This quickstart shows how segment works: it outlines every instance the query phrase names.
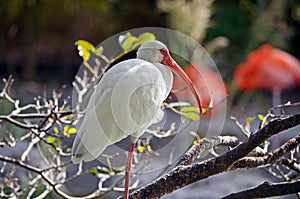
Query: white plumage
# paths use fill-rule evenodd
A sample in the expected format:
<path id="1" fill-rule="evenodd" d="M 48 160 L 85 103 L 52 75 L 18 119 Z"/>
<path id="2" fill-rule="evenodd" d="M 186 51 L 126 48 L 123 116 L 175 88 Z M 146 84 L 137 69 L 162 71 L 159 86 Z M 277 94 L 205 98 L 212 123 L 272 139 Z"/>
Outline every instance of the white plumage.
<path id="1" fill-rule="evenodd" d="M 132 59 L 121 62 L 117 64 L 104 74 L 90 98 L 87 108 L 86 114 L 80 127 L 77 135 L 73 144 L 72 155 L 72 159 L 73 163 L 78 163 L 82 161 L 91 161 L 98 157 L 103 152 L 107 146 L 119 141 L 129 135 L 133 137 L 137 138 L 157 119 L 161 105 L 168 95 L 172 87 L 173 77 L 170 68 L 161 63 L 170 62 L 169 54 L 165 45 L 157 41 L 148 41 L 141 46 L 137 53 L 137 59 Z"/>

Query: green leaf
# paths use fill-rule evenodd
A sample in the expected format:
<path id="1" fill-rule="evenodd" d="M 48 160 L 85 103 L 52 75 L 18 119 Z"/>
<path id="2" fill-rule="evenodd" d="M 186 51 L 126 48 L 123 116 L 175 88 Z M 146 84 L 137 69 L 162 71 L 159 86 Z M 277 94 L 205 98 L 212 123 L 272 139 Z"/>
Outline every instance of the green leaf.
<path id="1" fill-rule="evenodd" d="M 147 145 L 147 147 L 146 147 L 148 151 L 153 151 L 151 145 Z"/>
<path id="2" fill-rule="evenodd" d="M 139 153 L 144 153 L 145 151 L 145 147 L 143 146 L 138 146 L 137 149 Z"/>
<path id="3" fill-rule="evenodd" d="M 132 49 L 134 49 L 146 42 L 150 40 L 155 40 L 156 38 L 154 34 L 149 32 L 144 32 L 146 33 L 142 33 L 138 38 L 135 43 L 132 47 Z"/>
<path id="4" fill-rule="evenodd" d="M 69 129 L 69 126 L 67 125 L 65 125 L 63 129 L 65 133 L 66 132 L 67 133 Z"/>
<path id="5" fill-rule="evenodd" d="M 198 113 L 200 113 L 200 111 L 199 107 L 191 106 L 185 106 L 187 107 L 182 107 L 180 110 L 180 111 L 182 114 L 184 116 L 192 120 L 196 121 L 200 119 L 200 117 Z"/>
<path id="6" fill-rule="evenodd" d="M 50 136 L 46 138 L 46 140 L 47 142 L 53 144 L 51 143 L 55 144 L 55 145 L 58 149 L 60 146 L 60 142 L 54 137 Z"/>
<path id="7" fill-rule="evenodd" d="M 196 121 L 200 119 L 199 112 L 200 114 L 200 110 L 199 107 L 191 106 L 189 103 L 185 102 L 173 102 L 169 104 L 165 103 L 164 104 L 166 108 L 170 108 L 172 111 L 189 119 Z M 179 110 L 176 108 L 174 107 L 180 107 L 180 110 Z M 181 107 L 182 106 L 184 107 Z"/>
<path id="8" fill-rule="evenodd" d="M 136 42 L 137 38 L 133 36 L 128 37 L 122 44 L 122 47 L 125 52 L 132 50 L 132 47 L 135 42 Z"/>
<path id="9" fill-rule="evenodd" d="M 89 169 L 88 173 L 95 176 L 98 174 L 98 170 L 97 167 L 92 167 L 94 168 Z"/>
<path id="10" fill-rule="evenodd" d="M 60 142 L 54 137 L 50 136 L 46 138 L 46 141 L 51 144 L 54 144 L 58 149 L 60 146 Z"/>
<path id="11" fill-rule="evenodd" d="M 49 143 L 55 143 L 57 141 L 55 137 L 52 137 L 50 136 L 46 138 L 46 141 Z"/>
<path id="12" fill-rule="evenodd" d="M 83 40 L 77 40 L 79 41 L 75 42 L 75 45 L 77 45 L 77 49 L 79 50 L 79 54 L 83 59 L 83 61 L 88 61 L 90 57 L 90 52 L 95 52 L 96 50 L 94 46 L 94 45 L 87 41 Z"/>
<path id="13" fill-rule="evenodd" d="M 123 170 L 119 169 L 113 169 L 114 174 L 118 174 L 123 172 Z"/>
<path id="14" fill-rule="evenodd" d="M 263 121 L 265 117 L 265 116 L 261 114 L 257 114 L 259 115 L 257 116 L 260 121 Z"/>
<path id="15" fill-rule="evenodd" d="M 120 35 L 119 38 L 119 43 L 121 47 L 122 45 L 126 39 L 130 37 L 131 36 L 132 36 L 130 32 L 128 32 L 124 35 Z"/>
<path id="16" fill-rule="evenodd" d="M 70 135 L 71 134 L 76 134 L 77 133 L 77 129 L 73 127 L 71 128 L 66 132 Z"/>
<path id="17" fill-rule="evenodd" d="M 188 113 L 183 113 L 183 116 L 194 121 L 196 121 L 200 119 L 200 116 L 197 114 L 193 112 L 186 112 Z"/>
<path id="18" fill-rule="evenodd" d="M 106 177 L 110 175 L 110 172 L 108 168 L 104 167 L 103 167 L 97 166 L 99 167 L 94 167 L 88 170 L 88 173 L 92 175 L 96 176 L 100 178 L 101 177 Z"/>
<path id="19" fill-rule="evenodd" d="M 187 107 L 182 107 L 181 110 L 181 112 L 195 112 L 200 113 L 200 111 L 199 107 L 191 106 L 185 106 Z"/>
<path id="20" fill-rule="evenodd" d="M 63 129 L 63 134 L 67 137 L 69 138 L 71 134 L 73 134 L 77 133 L 77 129 L 73 127 L 71 128 L 67 125 L 65 125 Z"/>
<path id="21" fill-rule="evenodd" d="M 77 40 L 79 41 L 75 42 L 75 46 L 76 45 L 80 48 L 87 50 L 87 51 L 91 51 L 95 50 L 95 49 L 94 45 L 89 42 L 85 40 Z"/>
<path id="22" fill-rule="evenodd" d="M 142 33 L 138 38 L 134 36 L 132 36 L 130 32 L 128 32 L 124 35 L 120 35 L 119 39 L 119 43 L 125 52 L 136 49 L 137 47 L 146 42 L 150 40 L 155 40 L 155 35 L 149 32 Z"/>
<path id="23" fill-rule="evenodd" d="M 255 118 L 256 117 L 247 117 L 245 120 L 246 125 L 247 124 L 250 124 Z"/>
<path id="24" fill-rule="evenodd" d="M 56 127 L 54 127 L 53 130 L 55 134 L 58 134 L 59 133 L 59 129 Z"/>
<path id="25" fill-rule="evenodd" d="M 45 186 L 47 185 L 40 185 L 40 187 L 39 185 L 31 196 L 31 198 L 36 198 L 42 194 L 43 194 L 44 190 L 45 192 L 47 187 Z M 46 198 L 50 198 L 48 197 L 47 196 L 49 196 L 49 195 L 48 193 L 47 195 Z M 44 196 L 43 198 L 45 198 Z"/>
<path id="26" fill-rule="evenodd" d="M 83 61 L 87 62 L 89 60 L 90 56 L 90 51 L 85 50 L 87 49 L 83 49 L 79 51 L 79 55 L 82 57 Z"/>

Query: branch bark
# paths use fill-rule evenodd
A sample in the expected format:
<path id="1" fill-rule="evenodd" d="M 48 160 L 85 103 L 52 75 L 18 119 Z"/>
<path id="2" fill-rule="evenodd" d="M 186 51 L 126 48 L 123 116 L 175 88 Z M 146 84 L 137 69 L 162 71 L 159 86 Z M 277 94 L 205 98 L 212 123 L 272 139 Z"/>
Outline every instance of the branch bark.
<path id="1" fill-rule="evenodd" d="M 218 136 L 215 138 L 204 138 L 200 140 L 187 151 L 179 161 L 177 165 L 189 165 L 193 163 L 198 156 L 210 149 L 216 146 L 221 146 L 219 145 L 226 146 L 234 147 L 237 146 L 239 144 L 239 140 L 236 137 L 232 136 Z"/>
<path id="2" fill-rule="evenodd" d="M 223 199 L 231 199 L 250 198 L 262 198 L 278 196 L 284 195 L 297 193 L 300 192 L 300 181 L 295 181 L 297 182 L 288 182 L 272 184 L 268 182 L 264 182 L 264 183 L 252 189 L 247 190 L 236 193 L 234 193 L 222 198 Z"/>
<path id="3" fill-rule="evenodd" d="M 184 166 L 180 165 L 176 167 L 171 171 L 165 175 L 157 179 L 151 183 L 137 190 L 130 194 L 129 198 L 135 199 L 140 198 L 158 198 L 164 195 L 172 192 L 185 186 L 206 178 L 213 175 L 227 171 L 233 163 L 242 158 L 252 151 L 256 147 L 258 146 L 264 141 L 270 137 L 280 132 L 296 126 L 300 124 L 300 114 L 295 115 L 291 116 L 281 119 L 277 119 L 270 121 L 267 125 L 260 129 L 254 134 L 246 141 L 242 143 L 230 151 L 218 157 L 210 159 L 206 161 L 198 163 L 194 165 Z"/>

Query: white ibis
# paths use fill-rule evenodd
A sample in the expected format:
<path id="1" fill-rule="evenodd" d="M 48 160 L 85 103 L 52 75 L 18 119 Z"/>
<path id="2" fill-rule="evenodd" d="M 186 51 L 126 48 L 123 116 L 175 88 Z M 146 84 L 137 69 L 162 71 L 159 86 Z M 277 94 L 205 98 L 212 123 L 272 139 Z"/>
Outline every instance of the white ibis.
<path id="1" fill-rule="evenodd" d="M 171 57 L 167 48 L 163 43 L 155 40 L 151 40 L 143 44 L 137 52 L 137 59 L 132 59 L 120 62 L 107 71 L 103 76 L 92 94 L 87 107 L 87 111 L 74 142 L 72 152 L 72 161 L 76 164 L 82 161 L 91 161 L 98 157 L 105 149 L 107 146 L 117 142 L 131 134 L 131 142 L 126 164 L 125 173 L 125 188 L 124 199 L 128 198 L 130 174 L 132 160 L 132 156 L 136 139 L 145 132 L 145 131 L 158 117 L 160 107 L 171 91 L 173 80 L 172 71 L 183 78 L 192 90 L 197 99 L 198 104 L 201 110 L 199 95 L 193 84 L 189 78 L 175 61 Z"/>

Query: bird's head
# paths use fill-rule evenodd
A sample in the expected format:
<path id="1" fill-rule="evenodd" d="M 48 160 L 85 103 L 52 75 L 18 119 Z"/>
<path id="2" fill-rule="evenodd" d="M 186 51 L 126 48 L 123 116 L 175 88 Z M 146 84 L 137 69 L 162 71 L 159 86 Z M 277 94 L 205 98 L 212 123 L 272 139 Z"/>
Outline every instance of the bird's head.
<path id="1" fill-rule="evenodd" d="M 138 59 L 142 59 L 150 62 L 154 64 L 161 64 L 167 67 L 177 75 L 183 79 L 191 89 L 195 96 L 196 96 L 198 104 L 200 109 L 200 113 L 202 112 L 201 109 L 200 96 L 197 90 L 191 80 L 178 64 L 174 61 L 169 52 L 168 48 L 162 43 L 156 40 L 150 40 L 141 45 L 137 52 L 137 57 Z"/>
<path id="2" fill-rule="evenodd" d="M 170 56 L 167 48 L 164 44 L 156 40 L 151 40 L 141 45 L 137 52 L 137 57 L 138 59 L 142 59 L 150 62 L 154 64 L 162 62 L 165 56 L 169 55 Z"/>

